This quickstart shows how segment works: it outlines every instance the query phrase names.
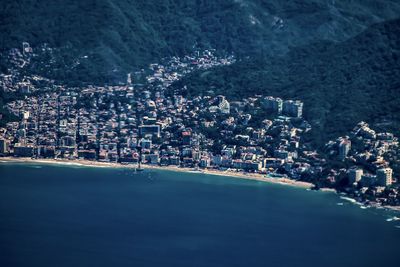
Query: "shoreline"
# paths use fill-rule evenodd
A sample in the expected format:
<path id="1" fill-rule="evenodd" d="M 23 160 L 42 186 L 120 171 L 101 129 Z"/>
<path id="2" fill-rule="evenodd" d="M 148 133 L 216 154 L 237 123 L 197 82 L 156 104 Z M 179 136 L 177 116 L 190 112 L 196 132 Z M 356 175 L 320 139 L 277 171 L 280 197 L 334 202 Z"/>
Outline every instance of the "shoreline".
<path id="1" fill-rule="evenodd" d="M 183 168 L 175 166 L 160 166 L 143 164 L 140 166 L 144 169 L 162 170 L 189 173 L 195 173 L 209 175 L 221 176 L 251 180 L 284 185 L 307 189 L 311 189 L 314 185 L 312 183 L 297 181 L 287 178 L 276 178 L 266 177 L 265 175 L 256 173 L 247 173 L 231 171 L 210 170 L 202 169 L 197 170 L 190 168 Z M 94 167 L 111 168 L 117 168 L 134 169 L 138 166 L 135 164 L 129 165 L 125 165 L 117 163 L 103 162 L 84 160 L 67 160 L 45 159 L 18 158 L 10 157 L 0 157 L 0 165 L 2 161 L 4 162 L 29 163 L 38 163 L 58 165 L 69 166 Z"/>
<path id="2" fill-rule="evenodd" d="M 273 184 L 288 186 L 310 190 L 315 185 L 307 182 L 293 180 L 288 178 L 278 178 L 266 177 L 266 175 L 255 173 L 247 173 L 231 171 L 227 170 L 227 171 L 201 169 L 197 170 L 192 168 L 185 168 L 174 166 L 160 166 L 143 164 L 140 166 L 144 169 L 152 170 L 169 171 L 185 173 L 190 173 L 210 175 L 257 181 Z M 117 163 L 82 160 L 41 159 L 22 158 L 6 157 L 0 157 L 0 165 L 2 162 L 50 164 L 64 166 L 90 167 L 101 168 L 112 168 L 133 169 L 138 168 L 136 164 L 128 165 Z M 400 212 L 400 206 L 376 205 L 372 204 L 365 207 L 379 208 L 397 212 Z M 335 193 L 340 197 L 341 196 L 335 189 L 329 188 L 322 188 L 318 191 L 322 192 Z M 354 204 L 365 206 L 365 203 L 359 202 L 349 197 Z"/>

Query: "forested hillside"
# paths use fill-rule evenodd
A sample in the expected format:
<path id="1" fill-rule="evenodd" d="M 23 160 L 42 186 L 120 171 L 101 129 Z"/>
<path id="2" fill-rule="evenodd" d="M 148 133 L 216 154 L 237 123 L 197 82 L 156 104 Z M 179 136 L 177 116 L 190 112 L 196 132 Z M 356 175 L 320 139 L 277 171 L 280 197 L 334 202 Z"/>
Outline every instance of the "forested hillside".
<path id="1" fill-rule="evenodd" d="M 218 1 L 200 0 L 61 0 L 14 0 L 3 1 L 0 10 L 0 48 L 4 50 L 15 47 L 20 47 L 23 41 L 27 41 L 35 48 L 45 43 L 54 48 L 59 48 L 57 62 L 59 68 L 85 56 L 79 66 L 67 75 L 61 71 L 46 71 L 56 78 L 106 82 L 111 79 L 120 71 L 126 72 L 152 62 L 156 62 L 162 57 L 187 53 L 194 48 L 214 48 L 221 52 L 234 52 L 238 57 L 282 54 L 287 52 L 293 47 L 309 44 L 319 40 L 342 41 L 357 34 L 372 24 L 397 17 L 400 12 L 400 5 L 399 1 L 367 0 L 339 1 L 327 0 L 294 0 L 290 1 L 266 0 L 222 0 Z"/>

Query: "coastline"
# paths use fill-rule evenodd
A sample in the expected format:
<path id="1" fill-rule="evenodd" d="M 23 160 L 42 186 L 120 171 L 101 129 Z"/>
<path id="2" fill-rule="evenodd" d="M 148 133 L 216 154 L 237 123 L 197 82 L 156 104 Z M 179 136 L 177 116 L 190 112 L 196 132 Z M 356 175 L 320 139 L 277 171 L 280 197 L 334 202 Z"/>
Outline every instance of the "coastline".
<path id="1" fill-rule="evenodd" d="M 193 173 L 220 176 L 257 181 L 295 187 L 310 190 L 314 185 L 311 183 L 300 181 L 292 180 L 288 178 L 276 178 L 266 177 L 265 175 L 256 173 L 247 173 L 232 171 L 226 171 L 203 169 L 198 170 L 191 168 L 186 168 L 174 166 L 160 166 L 143 164 L 140 166 L 144 169 L 188 173 Z M 104 168 L 114 168 L 133 169 L 137 168 L 137 164 L 127 165 L 117 163 L 82 160 L 77 159 L 75 160 L 47 159 L 16 158 L 14 157 L 0 157 L 0 164 L 3 162 L 28 163 L 51 164 L 55 165 L 68 166 Z M 379 209 L 379 208 L 397 212 L 400 212 L 400 206 L 377 205 L 373 204 L 365 206 Z M 321 188 L 320 191 L 325 192 L 334 193 L 340 196 L 340 195 L 335 189 L 329 188 Z M 365 205 L 364 203 L 358 202 L 354 199 L 347 197 L 346 198 L 352 199 L 352 202 L 358 205 Z"/>
<path id="2" fill-rule="evenodd" d="M 231 171 L 210 170 L 204 169 L 197 170 L 190 168 L 184 168 L 173 166 L 160 166 L 143 164 L 140 166 L 144 169 L 165 170 L 178 172 L 191 173 L 195 173 L 209 175 L 221 176 L 244 179 L 264 182 L 276 184 L 287 185 L 307 189 L 311 189 L 314 184 L 305 182 L 292 180 L 287 178 L 275 178 L 267 177 L 264 175 L 256 173 L 247 173 Z M 72 166 L 91 167 L 114 168 L 118 168 L 135 169 L 137 165 L 125 165 L 117 163 L 103 162 L 84 160 L 77 160 L 43 159 L 20 158 L 8 157 L 1 157 L 0 162 L 6 162 L 29 163 L 38 163 L 59 165 Z"/>

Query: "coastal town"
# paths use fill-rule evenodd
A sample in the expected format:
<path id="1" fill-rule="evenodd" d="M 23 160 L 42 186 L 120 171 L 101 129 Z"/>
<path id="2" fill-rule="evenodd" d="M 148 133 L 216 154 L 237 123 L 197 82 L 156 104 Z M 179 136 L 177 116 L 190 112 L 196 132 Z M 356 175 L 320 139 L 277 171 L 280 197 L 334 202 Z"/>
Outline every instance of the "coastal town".
<path id="1" fill-rule="evenodd" d="M 395 169 L 399 167 L 400 153 L 398 138 L 387 132 L 377 132 L 364 122 L 359 122 L 349 134 L 328 142 L 323 149 L 315 149 L 305 136 L 313 129 L 302 114 L 307 107 L 300 99 L 283 99 L 278 96 L 267 96 L 259 95 L 239 100 L 228 99 L 223 95 L 218 95 L 211 89 L 203 96 L 187 96 L 169 89 L 171 84 L 192 71 L 230 64 L 236 60 L 233 56 L 217 57 L 209 50 L 182 58 L 172 57 L 161 64 L 151 64 L 147 70 L 128 74 L 125 84 L 109 86 L 88 85 L 83 87 L 71 87 L 60 85 L 40 77 L 20 77 L 16 70 L 10 75 L 1 77 L 0 82 L 3 92 L 19 91 L 27 97 L 6 103 L 7 110 L 19 119 L 7 123 L 0 131 L 0 156 L 4 157 L 74 161 L 80 160 L 127 165 L 138 170 L 143 166 L 172 166 L 200 171 L 205 170 L 222 172 L 227 175 L 237 173 L 252 175 L 256 174 L 274 179 L 287 179 L 312 183 L 315 188 L 333 188 L 361 203 L 373 205 L 400 206 L 399 179 Z M 17 50 L 13 51 L 13 56 L 20 69 L 29 62 L 32 51 L 29 44 L 24 44 L 22 52 Z"/>

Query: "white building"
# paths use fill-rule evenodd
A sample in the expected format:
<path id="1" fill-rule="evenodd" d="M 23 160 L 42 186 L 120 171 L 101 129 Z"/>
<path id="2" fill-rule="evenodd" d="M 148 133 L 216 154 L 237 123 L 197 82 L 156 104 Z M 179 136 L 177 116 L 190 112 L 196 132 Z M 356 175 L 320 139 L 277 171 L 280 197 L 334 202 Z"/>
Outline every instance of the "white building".
<path id="1" fill-rule="evenodd" d="M 29 119 L 30 115 L 30 112 L 28 111 L 24 111 L 22 114 L 23 119 L 25 120 Z"/>
<path id="2" fill-rule="evenodd" d="M 219 109 L 221 113 L 225 114 L 229 114 L 230 112 L 230 104 L 226 99 L 224 96 L 219 95 L 218 97 L 217 95 L 217 103 L 218 109 Z"/>
<path id="3" fill-rule="evenodd" d="M 347 139 L 343 139 L 339 144 L 339 158 L 342 160 L 344 160 L 347 156 L 350 151 L 351 147 L 351 141 Z"/>

